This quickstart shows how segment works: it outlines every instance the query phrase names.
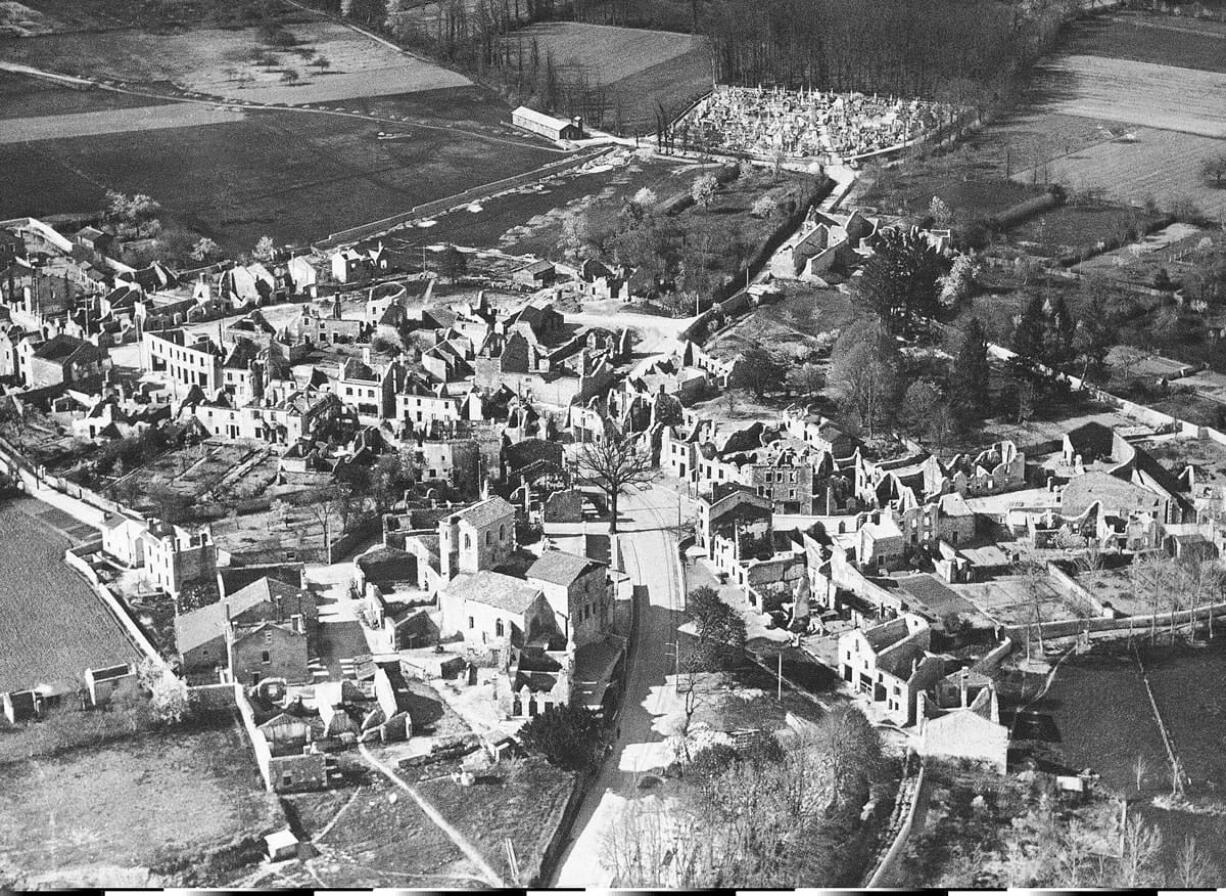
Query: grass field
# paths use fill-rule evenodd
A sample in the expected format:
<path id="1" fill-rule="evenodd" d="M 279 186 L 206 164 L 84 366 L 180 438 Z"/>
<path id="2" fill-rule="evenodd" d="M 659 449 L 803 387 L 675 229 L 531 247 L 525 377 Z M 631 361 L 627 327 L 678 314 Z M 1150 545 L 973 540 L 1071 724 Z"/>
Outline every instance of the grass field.
<path id="1" fill-rule="evenodd" d="M 1226 28 L 1220 23 L 1139 15 L 1124 17 L 1095 17 L 1080 21 L 1073 30 L 1069 46 L 1073 52 L 1167 65 L 1174 63 L 1186 68 L 1226 73 Z"/>
<path id="2" fill-rule="evenodd" d="M 1123 203 L 1143 205 L 1152 199 L 1161 208 L 1169 209 L 1178 204 L 1190 201 L 1207 217 L 1215 220 L 1226 213 L 1226 190 L 1215 189 L 1204 183 L 1200 173 L 1202 162 L 1207 158 L 1226 152 L 1226 141 L 1198 135 L 1150 128 L 1136 128 L 1131 131 L 1136 142 L 1107 141 L 1071 154 L 1050 159 L 1043 163 L 1042 174 L 1049 182 L 1061 184 L 1071 191 L 1098 190 L 1107 198 Z M 1033 171 L 1024 170 L 1015 174 L 1015 181 L 1026 182 L 1032 179 Z"/>
<path id="3" fill-rule="evenodd" d="M 705 45 L 703 38 L 684 34 L 569 22 L 543 22 L 515 32 L 512 39 L 529 45 L 535 41 L 542 54 L 552 54 L 555 63 L 564 77 L 582 72 L 591 84 L 608 86 Z"/>
<path id="4" fill-rule="evenodd" d="M 199 28 L 169 34 L 127 30 L 85 34 L 71 33 L 0 41 L 0 49 L 6 61 L 67 74 L 135 84 L 177 84 L 194 91 L 253 102 L 301 104 L 338 101 L 349 98 L 468 86 L 472 83 L 463 76 L 370 39 L 349 28 L 327 21 L 310 20 L 284 27 L 298 43 L 286 49 L 273 49 L 261 43 L 256 29 Z M 280 83 L 283 71 L 292 68 L 301 78 L 293 86 Z M 331 63 L 325 71 L 308 64 L 318 53 Z M 270 65 L 253 61 L 259 54 L 265 54 Z"/>
<path id="5" fill-rule="evenodd" d="M 31 499 L 0 498 L 0 630 L 3 634 L 0 652 L 0 692 L 31 687 L 40 683 L 80 679 L 86 669 L 137 661 L 140 657 L 117 622 L 83 579 L 62 561 L 69 542 L 33 517 L 43 507 Z"/>
<path id="6" fill-rule="evenodd" d="M 605 125 L 629 134 L 654 131 L 657 102 L 674 116 L 711 87 L 710 50 L 705 38 L 685 34 L 570 22 L 537 23 L 515 32 L 510 39 L 529 48 L 535 41 L 542 55 L 551 54 L 563 82 L 573 83 L 583 77 L 589 85 L 604 87 L 608 89 L 608 107 L 605 113 Z"/>
<path id="7" fill-rule="evenodd" d="M 891 213 L 920 213 L 935 194 L 955 211 L 992 213 L 1050 182 L 1073 192 L 1092 191 L 1111 203 L 1142 205 L 1152 199 L 1163 211 L 1186 210 L 1189 202 L 1211 219 L 1226 213 L 1226 192 L 1209 188 L 1199 173 L 1203 159 L 1226 151 L 1226 76 L 1226 39 L 1168 30 L 1164 19 L 1161 27 L 1140 27 L 1096 17 L 1074 25 L 1061 52 L 1038 67 L 1016 111 L 1000 118 L 955 150 L 881 173 L 864 200 Z M 1070 227 L 1092 226 L 1093 215 L 1064 213 Z M 1012 194 L 997 188 L 1007 178 L 1015 184 Z M 1189 40 L 1186 54 L 1181 41 Z"/>
<path id="8" fill-rule="evenodd" d="M 53 756 L 13 761 L 2 766 L 6 786 L 0 790 L 0 839 L 5 845 L 0 862 L 18 870 L 26 884 L 89 886 L 116 870 L 148 869 L 167 885 L 192 882 L 212 884 L 211 871 L 230 862 L 207 858 L 209 853 L 227 846 L 234 850 L 233 865 L 260 859 L 262 836 L 286 825 L 277 800 L 264 790 L 250 747 L 241 729 L 228 720 L 186 729 L 146 732 L 99 747 L 81 748 Z"/>
<path id="9" fill-rule="evenodd" d="M 1090 55 L 1061 55 L 1041 68 L 1040 83 L 1046 80 L 1051 97 L 1045 105 L 1046 111 L 1087 118 L 1107 120 L 1215 137 L 1226 137 L 1226 105 L 1222 101 L 1226 86 L 1226 74 L 1179 67 Z M 1225 55 L 1226 42 L 1220 42 Z"/>
<path id="10" fill-rule="evenodd" d="M 1136 221 L 1148 223 L 1153 218 L 1142 211 L 1122 209 L 1117 206 L 1067 204 L 1044 212 L 1010 231 L 1011 238 L 1017 241 L 1032 254 L 1047 256 L 1058 256 L 1090 253 L 1101 243 L 1111 240 L 1122 240 L 1122 234 Z"/>
<path id="11" fill-rule="evenodd" d="M 92 0 L 87 4 L 66 0 L 24 0 L 24 6 L 56 32 L 101 31 L 138 27 L 168 32 L 188 26 L 214 25 L 234 27 L 265 19 L 276 21 L 289 20 L 301 15 L 299 10 L 280 0 L 181 0 L 175 3 L 134 3 L 129 0 Z"/>
<path id="12" fill-rule="evenodd" d="M 407 139 L 379 140 L 379 124 L 355 119 L 286 111 L 261 111 L 234 123 L 58 139 L 0 146 L 0 216 L 42 215 L 99 208 L 106 188 L 150 194 L 163 205 L 163 215 L 211 237 L 230 250 L 247 250 L 265 233 L 279 242 L 305 242 L 497 179 L 529 170 L 557 157 L 547 149 L 445 128 L 404 128 Z"/>
<path id="13" fill-rule="evenodd" d="M 0 71 L 0 121 L 45 116 L 50 112 L 60 115 L 128 109 L 134 107 L 151 108 L 159 104 L 159 100 L 93 88 L 77 88 L 37 79 L 7 71 Z"/>
<path id="14" fill-rule="evenodd" d="M 242 122 L 246 116 L 240 111 L 194 104 L 164 104 L 153 106 L 23 118 L 8 118 L 0 132 L 0 143 L 21 143 L 34 141 L 90 137 L 110 134 Z"/>

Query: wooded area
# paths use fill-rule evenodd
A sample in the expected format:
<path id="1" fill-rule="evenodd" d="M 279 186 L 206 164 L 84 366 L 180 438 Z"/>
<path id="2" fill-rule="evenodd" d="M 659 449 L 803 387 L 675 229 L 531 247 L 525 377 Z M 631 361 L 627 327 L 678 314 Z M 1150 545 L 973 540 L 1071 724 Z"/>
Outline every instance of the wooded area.
<path id="1" fill-rule="evenodd" d="M 750 0 L 652 2 L 573 0 L 449 0 L 440 4 L 432 25 L 413 24 L 404 17 L 405 0 L 319 0 L 320 5 L 382 31 L 500 89 L 509 98 L 544 110 L 587 115 L 594 120 L 617 117 L 602 87 L 568 81 L 559 74 L 559 64 L 532 41 L 516 40 L 516 30 L 533 22 L 569 20 L 691 32 L 711 38 L 714 77 L 720 83 L 753 86 L 761 85 L 915 96 L 984 109 L 1008 96 L 1015 74 L 1051 46 L 1063 25 L 1080 7 L 1080 0 L 1041 0 L 1023 5 L 987 0 L 784 0 L 766 4 Z M 664 110 L 670 118 L 682 110 Z"/>

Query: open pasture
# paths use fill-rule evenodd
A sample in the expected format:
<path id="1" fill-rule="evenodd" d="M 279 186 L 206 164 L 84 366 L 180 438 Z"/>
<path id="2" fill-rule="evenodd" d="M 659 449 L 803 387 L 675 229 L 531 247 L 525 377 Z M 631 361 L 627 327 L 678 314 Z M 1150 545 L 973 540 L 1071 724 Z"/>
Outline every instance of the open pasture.
<path id="1" fill-rule="evenodd" d="M 193 91 L 264 104 L 303 104 L 471 85 L 466 77 L 373 40 L 349 28 L 331 22 L 312 20 L 283 26 L 295 43 L 282 49 L 262 43 L 257 29 L 198 28 L 170 33 L 153 33 L 134 30 L 111 31 L 100 34 L 53 34 L 27 39 L 0 41 L 0 49 L 7 61 L 81 77 L 94 77 L 135 84 L 176 84 Z M 299 76 L 296 84 L 282 84 L 283 73 L 291 69 Z M 319 55 L 328 61 L 326 69 L 312 64 Z"/>
<path id="2" fill-rule="evenodd" d="M 535 43 L 542 57 L 551 55 L 564 87 L 584 82 L 591 88 L 605 88 L 606 100 L 604 125 L 628 133 L 646 133 L 655 131 L 657 103 L 674 117 L 711 87 L 711 51 L 705 38 L 685 34 L 570 22 L 539 23 L 515 32 L 509 40 L 527 50 Z"/>
<path id="3" fill-rule="evenodd" d="M 592 85 L 610 85 L 705 45 L 704 38 L 683 34 L 571 22 L 543 22 L 515 32 L 510 40 L 528 46 L 535 42 L 543 56 L 550 54 L 563 76 L 572 76 L 581 71 Z"/>
<path id="4" fill-rule="evenodd" d="M 1211 137 L 1226 137 L 1226 74 L 1097 56 L 1072 54 L 1061 56 L 1042 67 L 1039 84 L 1046 86 L 1049 96 L 1044 108 L 1050 112 L 1183 132 Z"/>
<path id="5" fill-rule="evenodd" d="M 11 119 L 4 120 L 4 126 L 0 131 L 0 143 L 20 143 L 43 140 L 50 140 L 172 128 L 180 128 L 239 122 L 244 120 L 244 113 L 238 110 L 194 104 L 175 103 L 143 107 Z"/>
<path id="6" fill-rule="evenodd" d="M 1190 201 L 1206 216 L 1215 219 L 1226 213 L 1226 190 L 1213 189 L 1203 182 L 1200 171 L 1203 160 L 1226 151 L 1226 140 L 1150 128 L 1136 128 L 1132 132 L 1134 142 L 1111 140 L 1070 154 L 1043 161 L 1039 179 L 1060 184 L 1070 191 L 1098 190 L 1107 198 L 1123 203 L 1143 205 L 1152 199 L 1161 208 L 1171 208 L 1174 203 Z M 1014 174 L 1014 181 L 1026 183 L 1034 179 L 1037 171 L 1031 167 Z"/>
<path id="7" fill-rule="evenodd" d="M 98 88 L 74 87 L 0 69 L 0 120 L 6 123 L 0 130 L 0 137 L 8 130 L 8 122 L 17 119 L 130 109 L 135 107 L 150 108 L 170 101 L 109 91 Z"/>
<path id="8" fill-rule="evenodd" d="M 1071 52 L 1168 65 L 1175 63 L 1186 68 L 1226 73 L 1226 24 L 1210 21 L 1199 21 L 1187 18 L 1151 17 L 1140 13 L 1127 16 L 1096 17 L 1084 19 L 1074 27 L 1069 45 Z"/>
<path id="9" fill-rule="evenodd" d="M 36 518 L 44 506 L 25 498 L 2 498 L 0 506 L 0 692 L 31 687 L 39 684 L 79 679 L 86 669 L 139 660 L 139 655 L 116 620 L 82 578 L 64 563 L 63 556 L 70 543 Z"/>
<path id="10" fill-rule="evenodd" d="M 377 136 L 381 124 L 351 118 L 290 111 L 258 111 L 237 122 L 0 145 L 0 215 L 7 217 L 72 212 L 98 207 L 105 188 L 150 194 L 163 205 L 163 216 L 214 237 L 228 250 L 247 250 L 265 233 L 280 243 L 309 241 L 495 180 L 530 170 L 557 157 L 549 149 L 463 130 L 402 126 L 403 139 L 385 140 Z"/>

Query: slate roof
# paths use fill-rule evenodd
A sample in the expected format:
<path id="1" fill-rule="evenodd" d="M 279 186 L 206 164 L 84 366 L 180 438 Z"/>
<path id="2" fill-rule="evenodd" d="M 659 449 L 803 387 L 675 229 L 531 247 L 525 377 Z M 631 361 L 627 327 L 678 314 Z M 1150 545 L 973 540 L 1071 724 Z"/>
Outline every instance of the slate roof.
<path id="1" fill-rule="evenodd" d="M 553 584 L 568 586 L 593 567 L 602 565 L 589 558 L 558 550 L 547 550 L 527 569 L 527 577 L 537 579 Z"/>
<path id="2" fill-rule="evenodd" d="M 180 653 L 202 646 L 213 640 L 224 636 L 226 624 L 226 607 L 229 606 L 231 618 L 236 618 L 261 603 L 272 601 L 278 594 L 283 596 L 286 615 L 292 615 L 297 609 L 297 596 L 301 591 L 282 582 L 264 577 L 215 603 L 176 616 L 175 623 L 176 644 Z M 313 600 L 303 602 L 304 616 L 316 616 L 317 610 Z"/>
<path id="3" fill-rule="evenodd" d="M 461 574 L 443 589 L 449 597 L 486 605 L 521 616 L 541 593 L 539 589 L 521 580 L 499 573 L 488 571 L 481 571 L 471 574 Z"/>
<path id="4" fill-rule="evenodd" d="M 308 592 L 276 579 L 265 576 L 231 594 L 227 599 L 230 603 L 232 617 L 236 617 L 248 609 L 264 602 L 274 603 L 280 598 L 287 617 L 301 611 L 304 616 L 314 619 L 318 614 L 317 607 L 313 596 Z"/>
<path id="5" fill-rule="evenodd" d="M 495 496 L 479 502 L 452 515 L 479 529 L 493 523 L 506 516 L 514 514 L 514 507 L 501 497 Z"/>

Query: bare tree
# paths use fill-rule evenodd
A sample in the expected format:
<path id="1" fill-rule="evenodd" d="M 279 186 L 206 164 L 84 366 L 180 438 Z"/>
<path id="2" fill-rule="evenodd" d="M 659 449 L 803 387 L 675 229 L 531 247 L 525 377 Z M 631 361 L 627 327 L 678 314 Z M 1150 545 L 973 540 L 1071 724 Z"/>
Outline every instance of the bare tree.
<path id="1" fill-rule="evenodd" d="M 1133 771 L 1136 789 L 1139 793 L 1141 791 L 1146 777 L 1149 771 L 1149 762 L 1143 754 L 1138 753 L 1133 764 Z"/>
<path id="2" fill-rule="evenodd" d="M 347 528 L 349 516 L 353 508 L 351 488 L 339 483 L 328 487 L 321 492 L 317 501 L 306 506 L 306 508 L 321 529 L 324 555 L 327 562 L 330 562 L 333 526 L 333 519 L 339 519 L 342 535 Z"/>
<path id="3" fill-rule="evenodd" d="M 1220 873 L 1214 862 L 1200 848 L 1195 837 L 1188 835 L 1175 857 L 1175 869 L 1178 885 L 1188 889 L 1207 889 L 1220 884 Z"/>
<path id="4" fill-rule="evenodd" d="M 578 455 L 580 475 L 603 492 L 608 502 L 610 516 L 609 533 L 617 533 L 618 506 L 620 497 L 632 486 L 649 483 L 655 476 L 649 449 L 638 441 L 630 438 L 608 438 L 601 442 L 591 442 L 583 444 Z"/>
<path id="5" fill-rule="evenodd" d="M 1161 834 L 1153 827 L 1143 824 L 1139 818 L 1132 818 L 1127 823 L 1121 839 L 1121 855 L 1118 866 L 1117 885 L 1127 887 L 1139 887 L 1153 885 L 1161 853 L 1162 841 Z"/>

